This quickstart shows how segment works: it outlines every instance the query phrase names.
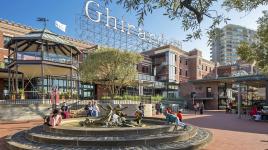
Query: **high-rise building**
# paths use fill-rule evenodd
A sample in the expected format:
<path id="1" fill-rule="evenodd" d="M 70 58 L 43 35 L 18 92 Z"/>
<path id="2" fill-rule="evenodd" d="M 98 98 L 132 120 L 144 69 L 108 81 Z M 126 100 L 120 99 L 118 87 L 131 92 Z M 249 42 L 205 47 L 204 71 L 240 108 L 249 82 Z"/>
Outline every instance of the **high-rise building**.
<path id="1" fill-rule="evenodd" d="M 229 24 L 220 29 L 218 27 L 216 30 L 216 36 L 213 40 L 212 38 L 211 51 L 211 59 L 212 61 L 220 63 L 222 65 L 228 65 L 235 64 L 239 57 L 237 55 L 237 47 L 239 46 L 240 42 L 244 41 L 249 43 L 253 43 L 255 41 L 254 38 L 256 31 L 249 29 L 246 28 L 238 25 Z"/>

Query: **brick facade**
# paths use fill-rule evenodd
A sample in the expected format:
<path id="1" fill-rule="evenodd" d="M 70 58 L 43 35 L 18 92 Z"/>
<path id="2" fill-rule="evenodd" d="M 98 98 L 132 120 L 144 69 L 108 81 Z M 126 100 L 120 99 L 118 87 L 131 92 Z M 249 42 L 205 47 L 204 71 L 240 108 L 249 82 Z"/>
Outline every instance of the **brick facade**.
<path id="1" fill-rule="evenodd" d="M 142 74 L 154 76 L 156 81 L 164 81 L 169 79 L 169 67 L 164 63 L 168 60 L 166 52 L 172 52 L 175 56 L 175 82 L 179 87 L 179 92 L 180 96 L 185 97 L 188 101 L 189 105 L 191 105 L 190 93 L 196 91 L 200 96 L 204 98 L 206 93 L 206 87 L 211 86 L 213 94 L 217 94 L 217 88 L 213 85 L 208 84 L 198 85 L 193 84 L 188 81 L 192 80 L 196 80 L 206 78 L 215 77 L 215 65 L 214 63 L 203 58 L 200 50 L 195 49 L 191 51 L 187 52 L 180 49 L 171 45 L 167 45 L 147 51 L 141 53 L 144 55 L 144 61 L 137 65 L 137 71 Z M 13 36 L 26 34 L 37 29 L 22 25 L 0 20 L 0 61 L 3 61 L 4 57 L 8 55 L 8 51 L 4 47 L 3 43 L 4 39 L 4 36 Z M 73 44 L 83 52 L 79 58 L 81 63 L 86 55 L 90 54 L 97 46 L 89 43 L 64 36 L 60 36 Z M 107 91 L 104 87 L 100 85 L 96 85 L 95 90 L 96 98 L 99 99 L 103 96 L 107 95 Z M 204 100 L 205 108 L 210 109 L 217 109 L 218 102 L 215 98 L 215 100 Z M 232 72 L 232 68 L 228 67 L 226 68 L 219 69 L 218 74 L 229 74 Z M 0 91 L 3 90 L 0 86 Z M 0 84 L 2 84 L 1 79 L 0 80 Z"/>

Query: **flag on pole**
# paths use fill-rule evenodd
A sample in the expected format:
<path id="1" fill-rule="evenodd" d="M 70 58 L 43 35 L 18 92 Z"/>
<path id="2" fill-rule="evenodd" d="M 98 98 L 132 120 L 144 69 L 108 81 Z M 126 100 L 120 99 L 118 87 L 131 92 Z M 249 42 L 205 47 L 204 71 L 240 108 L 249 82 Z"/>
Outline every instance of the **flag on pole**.
<path id="1" fill-rule="evenodd" d="M 66 25 L 56 20 L 55 22 L 55 26 L 59 29 L 64 32 L 66 31 Z"/>

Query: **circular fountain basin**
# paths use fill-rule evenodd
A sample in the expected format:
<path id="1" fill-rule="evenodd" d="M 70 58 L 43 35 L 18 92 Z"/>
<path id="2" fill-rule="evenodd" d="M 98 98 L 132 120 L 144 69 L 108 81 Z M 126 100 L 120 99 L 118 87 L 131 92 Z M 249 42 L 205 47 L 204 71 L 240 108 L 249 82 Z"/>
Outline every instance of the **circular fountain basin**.
<path id="1" fill-rule="evenodd" d="M 110 127 L 112 128 L 96 127 L 92 128 L 88 127 L 79 127 L 77 124 L 86 118 L 76 118 L 74 119 L 67 119 L 63 121 L 62 126 L 55 127 L 43 126 L 38 126 L 29 130 L 16 133 L 6 139 L 6 144 L 9 149 L 39 149 L 50 150 L 59 149 L 70 150 L 103 149 L 164 149 L 197 149 L 205 145 L 211 138 L 212 134 L 206 130 L 193 126 L 189 125 L 186 130 L 179 129 L 173 132 L 174 125 L 167 125 L 163 119 L 151 118 L 145 118 L 141 121 L 147 126 L 141 127 Z"/>

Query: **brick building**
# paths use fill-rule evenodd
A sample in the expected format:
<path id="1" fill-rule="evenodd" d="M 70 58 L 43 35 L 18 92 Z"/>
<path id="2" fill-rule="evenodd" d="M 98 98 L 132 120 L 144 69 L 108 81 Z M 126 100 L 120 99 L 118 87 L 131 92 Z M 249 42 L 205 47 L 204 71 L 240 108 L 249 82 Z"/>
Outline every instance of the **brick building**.
<path id="1" fill-rule="evenodd" d="M 137 69 L 139 73 L 138 79 L 139 83 L 139 87 L 126 87 L 122 89 L 122 93 L 126 92 L 132 95 L 142 95 L 146 96 L 155 95 L 161 95 L 169 99 L 175 100 L 183 97 L 188 100 L 189 105 L 191 101 L 190 94 L 194 91 L 202 91 L 203 94 L 207 92 L 200 90 L 200 87 L 188 81 L 193 81 L 202 79 L 215 78 L 215 65 L 214 63 L 203 58 L 200 50 L 195 49 L 188 52 L 171 45 L 167 45 L 153 49 L 141 53 L 144 57 L 143 63 L 137 64 Z M 19 36 L 28 36 L 29 33 L 38 31 L 38 29 L 10 22 L 4 20 L 0 20 L 0 60 L 1 64 L 0 77 L 0 99 L 4 99 L 9 90 L 7 65 L 8 51 L 4 46 L 7 43 L 13 38 Z M 88 99 L 93 97 L 98 99 L 107 94 L 102 85 L 87 84 L 79 82 L 73 92 L 78 92 L 80 99 Z M 72 38 L 64 36 L 56 35 L 52 33 L 45 33 L 47 34 L 51 34 L 60 38 L 76 47 L 81 53 L 78 57 L 80 64 L 89 53 L 98 46 L 96 45 Z M 46 88 L 46 92 L 48 92 L 52 86 L 57 86 L 62 93 L 73 87 L 69 87 L 67 78 L 62 79 L 62 77 L 55 77 L 51 78 L 51 75 L 44 77 L 46 83 L 43 88 Z M 29 79 L 20 79 L 19 77 L 17 85 L 22 88 L 22 82 L 28 82 Z M 37 77 L 35 82 L 31 82 L 38 85 L 40 78 Z M 216 108 L 211 104 L 205 104 L 210 108 Z M 25 74 L 25 70 L 22 70 L 17 73 Z M 34 87 L 26 89 L 30 92 Z M 211 91 L 213 92 L 216 88 L 212 87 Z M 59 62 L 52 62 L 57 64 Z"/>

